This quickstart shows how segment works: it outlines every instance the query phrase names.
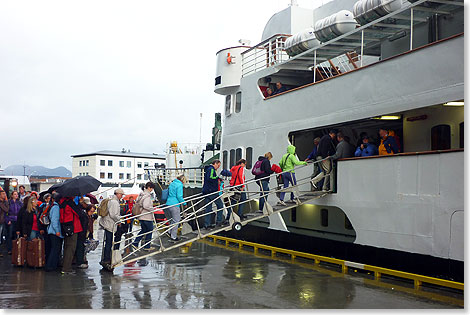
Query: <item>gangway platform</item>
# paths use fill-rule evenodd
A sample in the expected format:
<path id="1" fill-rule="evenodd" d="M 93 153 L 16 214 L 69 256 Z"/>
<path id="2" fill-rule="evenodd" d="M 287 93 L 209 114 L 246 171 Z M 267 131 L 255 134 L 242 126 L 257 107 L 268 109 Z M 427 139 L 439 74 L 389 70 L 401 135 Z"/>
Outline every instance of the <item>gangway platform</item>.
<path id="1" fill-rule="evenodd" d="M 164 222 L 154 222 L 154 230 L 143 233 L 141 229 L 137 229 L 116 238 L 118 232 L 113 233 L 113 246 L 111 266 L 114 268 L 183 246 L 198 240 L 217 233 L 234 229 L 239 230 L 248 223 L 267 217 L 278 215 L 283 212 L 328 195 L 331 191 L 316 191 L 300 192 L 298 187 L 311 181 L 311 176 L 297 180 L 297 184 L 286 188 L 278 186 L 270 191 L 248 190 L 248 188 L 261 187 L 258 180 L 250 180 L 241 185 L 228 187 L 220 191 L 207 195 L 197 194 L 186 199 L 187 207 L 181 211 L 182 220 L 173 223 L 171 218 Z M 295 202 L 284 205 L 272 205 L 266 201 L 263 211 L 249 212 L 242 219 L 233 211 L 237 206 L 271 196 L 282 192 L 294 194 Z M 207 216 L 213 216 L 219 211 L 223 211 L 224 218 L 230 213 L 229 219 L 218 225 L 205 228 L 201 226 L 199 221 Z M 181 235 L 177 241 L 171 240 L 169 234 L 171 229 L 181 225 Z M 137 219 L 146 213 L 134 216 L 123 216 L 115 225 L 123 224 L 129 220 Z M 223 208 L 206 212 L 206 207 L 211 207 L 218 199 L 222 200 Z M 133 245 L 134 240 L 139 236 L 143 236 L 138 248 Z M 240 191 L 248 195 L 244 202 L 239 201 Z M 166 206 L 155 207 L 154 212 L 165 210 L 170 207 Z M 205 198 L 211 195 L 217 196 L 214 200 L 205 203 Z M 301 166 L 296 168 L 309 167 L 313 164 L 322 162 L 316 161 L 305 166 Z M 144 237 L 147 235 L 151 235 L 149 240 Z M 283 173 L 270 175 L 274 177 Z M 150 249 L 144 248 L 150 244 Z M 242 191 L 236 189 L 244 187 Z M 178 205 L 182 207 L 182 203 Z"/>

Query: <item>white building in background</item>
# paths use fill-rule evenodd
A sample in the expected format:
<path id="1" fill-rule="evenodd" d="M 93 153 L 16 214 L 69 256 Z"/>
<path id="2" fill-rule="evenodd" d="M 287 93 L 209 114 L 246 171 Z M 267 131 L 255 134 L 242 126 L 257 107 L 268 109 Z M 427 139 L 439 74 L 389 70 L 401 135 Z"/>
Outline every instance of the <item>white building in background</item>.
<path id="1" fill-rule="evenodd" d="M 99 195 L 102 191 L 105 198 L 112 193 L 114 187 L 122 187 L 126 193 L 138 193 L 140 184 L 144 184 L 149 180 L 144 168 L 149 167 L 153 167 L 157 164 L 165 164 L 165 154 L 159 154 L 137 153 L 124 150 L 120 151 L 111 151 L 107 150 L 94 152 L 86 154 L 82 154 L 72 155 L 72 177 L 89 175 L 101 181 L 103 184 L 98 191 Z"/>

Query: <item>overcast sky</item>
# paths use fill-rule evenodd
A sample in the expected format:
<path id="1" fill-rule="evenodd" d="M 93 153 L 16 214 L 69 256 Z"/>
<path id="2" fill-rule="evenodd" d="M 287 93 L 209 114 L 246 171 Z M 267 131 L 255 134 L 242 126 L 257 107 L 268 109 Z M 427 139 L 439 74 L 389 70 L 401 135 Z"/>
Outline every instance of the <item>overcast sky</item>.
<path id="1" fill-rule="evenodd" d="M 249 39 L 254 43 L 259 43 L 264 26 L 273 14 L 287 7 L 290 1 L 250 0 L 224 1 L 115 1 L 44 1 L 1 0 L 0 5 L 0 104 L 1 114 L 0 131 L 3 136 L 0 160 L 1 168 L 16 164 L 40 165 L 52 168 L 62 166 L 71 169 L 71 155 L 102 150 L 118 150 L 124 148 L 143 153 L 163 153 L 167 142 L 175 140 L 181 143 L 199 142 L 199 113 L 203 113 L 202 142 L 210 142 L 215 113 L 223 110 L 224 97 L 213 93 L 215 70 L 215 53 L 220 49 L 237 45 L 240 38 Z M 300 6 L 310 8 L 322 4 L 320 0 L 298 0 Z"/>

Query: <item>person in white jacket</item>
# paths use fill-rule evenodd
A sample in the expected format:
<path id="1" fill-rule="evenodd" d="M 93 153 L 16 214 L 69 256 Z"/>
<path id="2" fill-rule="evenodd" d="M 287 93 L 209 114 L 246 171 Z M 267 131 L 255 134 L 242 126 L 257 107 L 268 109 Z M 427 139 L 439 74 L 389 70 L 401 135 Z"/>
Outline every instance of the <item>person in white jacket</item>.
<path id="1" fill-rule="evenodd" d="M 103 259 L 100 263 L 104 268 L 109 268 L 111 261 L 111 250 L 113 237 L 113 233 L 117 231 L 117 225 L 114 223 L 120 220 L 120 201 L 124 194 L 123 189 L 119 188 L 114 191 L 114 194 L 109 201 L 107 205 L 108 215 L 101 217 L 99 225 L 104 228 L 105 234 L 105 245 L 104 250 Z"/>
<path id="2" fill-rule="evenodd" d="M 132 245 L 136 248 L 138 248 L 138 244 L 144 236 L 144 250 L 149 251 L 156 249 L 150 246 L 150 244 L 152 233 L 150 232 L 154 229 L 153 222 L 154 222 L 153 203 L 151 198 L 151 194 L 155 187 L 155 184 L 151 182 L 147 182 L 144 190 L 140 194 L 136 200 L 136 203 L 139 203 L 142 207 L 142 216 L 138 217 L 141 227 L 141 229 L 137 237 L 134 241 Z M 145 233 L 148 234 L 141 235 Z"/>

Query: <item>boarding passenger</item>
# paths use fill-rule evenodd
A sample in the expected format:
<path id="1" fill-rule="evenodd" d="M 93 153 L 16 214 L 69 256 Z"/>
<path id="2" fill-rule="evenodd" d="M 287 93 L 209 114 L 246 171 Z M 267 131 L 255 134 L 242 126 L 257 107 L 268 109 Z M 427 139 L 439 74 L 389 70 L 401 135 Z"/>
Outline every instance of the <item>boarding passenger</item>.
<path id="1" fill-rule="evenodd" d="M 89 240 L 93 240 L 94 238 L 94 234 L 93 236 L 94 231 L 93 226 L 94 222 L 98 217 L 97 213 L 96 212 L 96 207 L 92 204 L 87 207 L 88 224 L 88 228 L 86 238 Z"/>
<path id="2" fill-rule="evenodd" d="M 220 160 L 214 160 L 211 164 L 205 167 L 204 182 L 202 190 L 202 194 L 206 195 L 205 198 L 206 206 L 204 212 L 204 224 L 203 228 L 208 229 L 215 226 L 213 222 L 211 213 L 212 211 L 212 204 L 215 203 L 217 207 L 216 225 L 222 225 L 223 221 L 223 215 L 222 210 L 224 206 L 220 197 L 216 192 L 219 190 L 219 185 L 218 181 L 217 170 L 221 164 Z"/>
<path id="3" fill-rule="evenodd" d="M 362 144 L 356 149 L 355 154 L 356 157 L 363 157 L 377 155 L 378 153 L 377 147 L 373 143 L 369 143 L 369 136 L 365 135 L 362 140 Z"/>
<path id="4" fill-rule="evenodd" d="M 316 161 L 318 153 L 318 146 L 320 141 L 320 137 L 316 137 L 314 140 L 314 145 L 313 149 L 310 154 L 309 154 L 305 160 L 306 162 L 309 161 Z M 321 168 L 319 164 L 318 163 L 314 163 L 313 166 L 313 172 L 311 176 L 311 180 L 312 179 L 318 175 L 321 171 Z M 324 183 L 320 181 L 319 184 L 321 185 Z"/>
<path id="5" fill-rule="evenodd" d="M 58 193 L 53 193 L 49 202 L 52 203 L 52 207 L 48 210 L 49 214 L 50 223 L 47 228 L 47 232 L 49 236 L 50 246 L 49 254 L 46 260 L 45 271 L 53 271 L 57 269 L 61 252 L 63 240 L 63 236 L 61 232 L 60 218 L 60 214 L 59 205 L 56 200 L 60 199 Z"/>
<path id="6" fill-rule="evenodd" d="M 315 177 L 311 182 L 314 188 L 317 189 L 317 183 L 324 178 L 324 181 L 322 189 L 323 191 L 327 191 L 331 188 L 329 186 L 330 180 L 330 174 L 332 167 L 330 156 L 334 155 L 336 151 L 333 141 L 336 137 L 336 130 L 330 130 L 329 134 L 325 135 L 320 139 L 317 156 L 317 160 L 321 161 L 320 165 L 323 171 Z"/>
<path id="7" fill-rule="evenodd" d="M 11 195 L 11 199 L 9 201 L 9 209 L 5 221 L 6 234 L 7 248 L 8 254 L 11 255 L 12 251 L 12 239 L 16 236 L 17 226 L 17 217 L 19 212 L 23 205 L 23 204 L 19 199 L 19 195 L 17 191 L 13 191 Z"/>
<path id="8" fill-rule="evenodd" d="M 395 153 L 399 153 L 402 152 L 401 147 L 400 138 L 395 132 L 395 131 L 390 129 L 389 131 L 388 129 L 388 132 L 389 136 L 394 138 L 397 146 L 397 152 Z"/>
<path id="9" fill-rule="evenodd" d="M 186 181 L 185 175 L 179 175 L 176 179 L 171 182 L 168 188 L 169 191 L 167 200 L 166 205 L 169 206 L 168 210 L 171 216 L 172 222 L 169 224 L 174 225 L 170 231 L 170 241 L 178 241 L 180 240 L 177 236 L 179 222 L 181 221 L 181 212 L 182 206 L 186 206 L 186 203 L 183 197 L 184 184 Z"/>
<path id="10" fill-rule="evenodd" d="M 61 230 L 64 237 L 63 259 L 62 274 L 72 274 L 72 263 L 74 255 L 76 250 L 78 235 L 82 230 L 82 228 L 78 214 L 79 210 L 79 206 L 74 202 L 73 197 L 65 197 L 60 199 L 59 204 L 60 212 L 60 216 Z"/>
<path id="11" fill-rule="evenodd" d="M 140 240 L 144 237 L 143 243 L 145 244 L 144 249 L 146 251 L 151 251 L 156 248 L 150 245 L 152 237 L 152 232 L 154 228 L 153 221 L 154 221 L 153 206 L 151 195 L 155 188 L 155 184 L 149 181 L 147 182 L 143 191 L 139 195 L 136 201 L 142 208 L 142 215 L 136 218 L 140 221 L 141 229 L 137 237 L 133 242 L 134 249 L 138 248 Z M 119 215 L 119 207 L 118 209 L 118 217 Z"/>
<path id="12" fill-rule="evenodd" d="M 379 147 L 378 149 L 379 155 L 390 155 L 398 153 L 399 151 L 396 141 L 394 137 L 389 136 L 388 131 L 388 130 L 384 128 L 380 128 L 379 133 L 381 138 L 381 142 Z"/>
<path id="13" fill-rule="evenodd" d="M 270 161 L 273 157 L 271 152 L 267 152 L 264 156 L 260 156 L 254 166 L 253 165 L 252 174 L 255 175 L 255 179 L 260 187 L 261 191 L 260 190 L 259 211 L 261 212 L 263 211 L 264 205 L 267 201 L 268 197 L 267 196 L 269 192 L 269 187 L 270 175 L 274 173 L 271 166 Z"/>
<path id="14" fill-rule="evenodd" d="M 294 167 L 298 165 L 307 165 L 307 162 L 303 161 L 299 161 L 295 154 L 296 147 L 290 144 L 287 148 L 287 153 L 283 155 L 279 163 L 279 165 L 284 173 L 281 175 L 283 180 L 284 188 L 288 187 L 290 182 L 291 186 L 297 185 L 295 174 Z M 277 203 L 286 207 L 286 203 L 284 202 L 285 192 L 280 192 L 280 201 Z M 291 192 L 291 197 L 289 203 L 295 203 L 294 198 L 294 194 L 295 193 Z"/>
<path id="15" fill-rule="evenodd" d="M 236 191 L 236 202 L 240 204 L 238 204 L 238 215 L 241 219 L 245 219 L 247 217 L 243 213 L 244 203 L 247 199 L 245 191 L 245 185 L 243 185 L 245 182 L 245 176 L 244 172 L 246 164 L 246 159 L 240 159 L 231 169 L 232 176 L 230 182 L 230 186 L 238 186 L 234 188 Z"/>
<path id="16" fill-rule="evenodd" d="M 336 151 L 334 155 L 330 156 L 330 159 L 334 161 L 339 159 L 352 157 L 354 154 L 354 149 L 351 144 L 346 141 L 344 136 L 342 132 L 338 132 L 337 136 L 338 144 L 336 147 Z"/>
<path id="17" fill-rule="evenodd" d="M 287 89 L 285 86 L 283 86 L 281 82 L 277 82 L 276 85 L 276 90 L 273 95 L 276 95 L 284 92 L 288 90 Z"/>

